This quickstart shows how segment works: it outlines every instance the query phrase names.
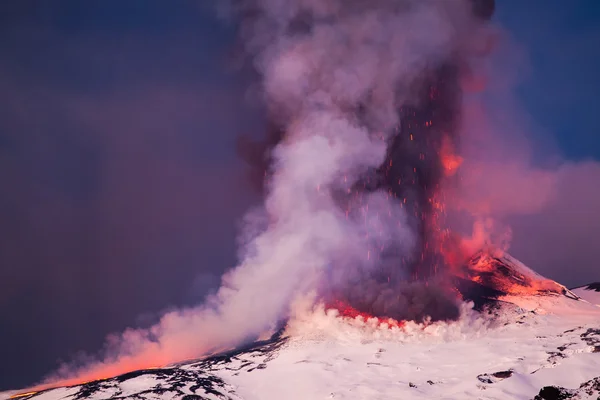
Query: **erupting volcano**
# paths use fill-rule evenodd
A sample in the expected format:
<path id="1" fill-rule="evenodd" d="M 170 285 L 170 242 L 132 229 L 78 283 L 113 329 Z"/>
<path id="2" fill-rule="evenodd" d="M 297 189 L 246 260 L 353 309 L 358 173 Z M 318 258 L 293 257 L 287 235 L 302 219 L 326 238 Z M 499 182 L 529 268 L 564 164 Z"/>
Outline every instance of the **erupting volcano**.
<path id="1" fill-rule="evenodd" d="M 558 283 L 542 277 L 488 241 L 475 245 L 451 229 L 448 216 L 467 158 L 461 151 L 465 91 L 475 63 L 492 50 L 494 0 L 288 0 L 229 0 L 229 11 L 238 20 L 241 45 L 260 80 L 260 90 L 270 126 L 263 141 L 240 137 L 238 150 L 250 166 L 250 178 L 263 196 L 263 204 L 247 213 L 240 234 L 239 264 L 224 275 L 220 287 L 199 306 L 167 313 L 150 329 L 130 329 L 111 340 L 106 356 L 72 372 L 67 365 L 54 379 L 65 385 L 81 380 L 87 383 L 53 391 L 25 393 L 22 397 L 69 398 L 157 398 L 262 398 L 263 392 L 246 388 L 257 384 L 247 376 L 259 376 L 259 388 L 275 386 L 279 398 L 382 398 L 398 398 L 398 394 L 408 389 L 408 398 L 461 398 L 517 375 L 528 376 L 553 367 L 572 355 L 600 352 L 600 332 L 584 319 L 598 315 L 598 309 Z M 462 367 L 467 388 L 457 386 L 455 357 L 475 353 L 465 338 L 479 342 L 481 372 Z M 356 367 L 356 379 L 378 379 L 372 390 L 340 378 L 350 366 Z M 282 372 L 295 377 L 308 371 L 298 393 L 294 384 L 283 384 Z M 519 334 L 525 345 L 499 358 L 495 348 L 508 349 Z M 542 371 L 532 379 L 526 391 L 548 382 Z M 371 370 L 392 371 L 383 385 Z M 573 319 L 538 319 L 539 314 L 568 315 Z M 314 369 L 327 377 L 311 386 Z M 454 381 L 450 397 L 439 387 Z M 535 304 L 531 307 L 520 306 L 523 298 Z M 123 375 L 103 380 L 107 373 Z M 521 324 L 538 331 L 519 330 Z M 132 365 L 142 370 L 127 374 Z M 433 377 L 421 373 L 421 364 Z M 487 334 L 498 344 L 489 345 Z M 550 345 L 560 351 L 546 352 Z"/>
<path id="2" fill-rule="evenodd" d="M 329 191 L 347 218 L 367 225 L 375 218 L 394 218 L 396 214 L 379 206 L 370 208 L 369 195 L 373 193 L 385 193 L 388 208 L 400 207 L 403 216 L 396 221 L 415 233 L 412 247 L 409 251 L 378 232 L 366 227 L 365 239 L 369 242 L 366 257 L 376 266 L 369 268 L 359 268 L 349 277 L 339 278 L 351 268 L 347 264 L 354 261 L 345 259 L 340 267 L 333 260 L 330 270 L 331 279 L 323 294 L 333 304 L 345 304 L 344 308 L 379 317 L 388 317 L 400 320 L 431 318 L 435 320 L 457 318 L 459 313 L 456 292 L 464 299 L 481 301 L 468 285 L 456 283 L 464 279 L 472 280 L 476 287 L 481 276 L 472 271 L 474 263 L 469 261 L 471 254 L 465 254 L 458 240 L 445 225 L 446 202 L 444 186 L 459 178 L 462 159 L 455 151 L 459 147 L 461 114 L 461 78 L 466 74 L 467 58 L 473 56 L 473 50 L 459 42 L 446 59 L 430 62 L 404 87 L 399 90 L 403 95 L 394 100 L 397 123 L 382 132 L 373 128 L 377 112 L 365 105 L 377 94 L 369 91 L 367 98 L 345 106 L 345 112 L 352 114 L 353 123 L 368 129 L 371 140 L 382 140 L 387 148 L 385 158 L 379 166 L 366 170 L 349 186 L 337 187 L 318 187 L 314 190 Z M 275 172 L 273 151 L 288 138 L 286 122 L 277 112 L 280 108 L 274 108 L 267 137 L 263 142 L 253 143 L 244 138 L 240 142 L 241 153 L 253 167 L 253 180 L 263 188 L 268 187 L 271 177 Z M 481 25 L 493 16 L 494 0 L 471 0 L 471 11 Z M 490 292 L 503 293 L 510 283 L 498 278 L 485 283 Z M 314 21 L 305 15 L 301 25 L 308 31 Z M 497 268 L 497 264 L 489 263 L 489 269 Z"/>

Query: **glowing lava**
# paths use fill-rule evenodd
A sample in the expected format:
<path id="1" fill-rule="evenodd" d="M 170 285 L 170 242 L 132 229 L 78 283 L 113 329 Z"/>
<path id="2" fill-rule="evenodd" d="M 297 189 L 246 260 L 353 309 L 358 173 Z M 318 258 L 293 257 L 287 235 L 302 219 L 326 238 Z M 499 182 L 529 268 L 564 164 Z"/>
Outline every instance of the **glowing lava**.
<path id="1" fill-rule="evenodd" d="M 392 318 L 386 317 L 376 317 L 364 311 L 360 311 L 346 303 L 340 300 L 333 300 L 326 309 L 334 309 L 338 311 L 340 316 L 346 318 L 355 319 L 361 317 L 365 321 L 372 320 L 376 320 L 377 325 L 386 324 L 390 329 L 395 327 L 399 328 L 403 327 L 407 323 L 404 321 L 398 321 Z"/>

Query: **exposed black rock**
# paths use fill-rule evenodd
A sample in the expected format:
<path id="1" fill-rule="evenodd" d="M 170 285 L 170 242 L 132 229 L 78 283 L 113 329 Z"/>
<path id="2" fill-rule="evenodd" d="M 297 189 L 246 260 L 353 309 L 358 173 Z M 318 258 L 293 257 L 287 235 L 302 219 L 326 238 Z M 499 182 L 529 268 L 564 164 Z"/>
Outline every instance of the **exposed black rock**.
<path id="1" fill-rule="evenodd" d="M 589 346 L 596 346 L 600 345 L 600 329 L 589 328 L 585 332 L 580 335 L 581 339 L 586 342 Z"/>
<path id="2" fill-rule="evenodd" d="M 583 288 L 584 290 L 588 290 L 593 291 L 600 292 L 600 282 L 595 282 L 588 285 L 580 286 L 573 288 L 574 289 L 579 289 Z"/>
<path id="3" fill-rule="evenodd" d="M 510 377 L 513 375 L 513 370 L 508 370 L 504 371 L 501 371 L 489 374 L 488 373 L 484 374 L 477 375 L 477 379 L 483 383 L 488 384 L 492 384 L 501 381 Z"/>
<path id="4" fill-rule="evenodd" d="M 589 381 L 582 383 L 578 389 L 568 389 L 556 386 L 547 386 L 541 389 L 538 395 L 533 400 L 556 400 L 588 398 L 594 398 L 595 395 L 600 400 L 600 376 Z"/>
<path id="5" fill-rule="evenodd" d="M 591 290 L 595 291 L 600 292 L 600 282 L 596 282 L 591 284 L 586 287 L 586 290 Z"/>
<path id="6" fill-rule="evenodd" d="M 533 400 L 560 400 L 569 399 L 573 397 L 574 395 L 572 391 L 563 388 L 552 386 L 546 386 L 540 390 L 539 394 Z"/>

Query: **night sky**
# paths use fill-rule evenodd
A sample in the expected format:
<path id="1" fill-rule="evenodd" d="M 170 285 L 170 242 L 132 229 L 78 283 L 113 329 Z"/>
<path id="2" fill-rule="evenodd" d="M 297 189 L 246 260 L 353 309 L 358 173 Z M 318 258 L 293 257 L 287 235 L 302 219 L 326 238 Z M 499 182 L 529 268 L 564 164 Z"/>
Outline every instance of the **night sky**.
<path id="1" fill-rule="evenodd" d="M 107 334 L 134 325 L 148 325 L 168 308 L 196 304 L 218 283 L 222 272 L 236 264 L 235 231 L 243 212 L 258 201 L 244 178 L 244 169 L 234 150 L 237 135 L 259 135 L 264 127 L 251 73 L 240 68 L 233 28 L 217 18 L 212 1 L 172 0 L 66 0 L 48 1 L 14 0 L 0 3 L 0 278 L 0 390 L 29 385 L 81 351 L 99 351 Z M 600 4 L 595 0 L 497 0 L 497 18 L 521 54 L 516 96 L 528 118 L 535 159 L 542 163 L 558 159 L 582 173 L 563 182 L 560 199 L 542 212 L 512 221 L 514 236 L 513 254 L 547 276 L 571 286 L 600 280 L 600 211 L 600 173 L 595 160 L 600 160 L 600 109 L 597 96 L 600 91 Z"/>

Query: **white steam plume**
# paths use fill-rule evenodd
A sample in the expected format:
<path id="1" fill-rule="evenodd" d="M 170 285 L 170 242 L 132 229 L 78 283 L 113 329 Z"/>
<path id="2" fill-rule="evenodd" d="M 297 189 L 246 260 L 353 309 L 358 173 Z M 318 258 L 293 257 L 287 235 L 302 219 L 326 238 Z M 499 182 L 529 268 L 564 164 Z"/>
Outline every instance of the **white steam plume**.
<path id="1" fill-rule="evenodd" d="M 230 3 L 230 11 L 241 20 L 241 34 L 247 51 L 262 75 L 265 101 L 286 129 L 286 138 L 275 150 L 274 174 L 263 209 L 250 215 L 248 220 L 263 225 L 257 232 L 256 224 L 249 227 L 252 237 L 246 237 L 241 264 L 224 276 L 221 288 L 204 305 L 165 314 L 158 324 L 147 330 L 130 330 L 112 339 L 104 361 L 92 363 L 76 373 L 78 379 L 97 378 L 139 368 L 166 364 L 227 348 L 260 334 L 287 316 L 294 299 L 315 290 L 332 260 L 351 258 L 367 269 L 373 262 L 368 255 L 370 243 L 365 237 L 377 237 L 378 241 L 409 250 L 414 238 L 408 229 L 399 205 L 382 193 L 373 193 L 368 201 L 368 222 L 348 219 L 331 194 L 336 190 L 347 190 L 367 169 L 377 167 L 385 157 L 385 137 L 374 133 L 386 132 L 397 123 L 397 105 L 410 101 L 411 88 L 424 69 L 452 56 L 474 24 L 467 1 L 419 0 L 243 0 Z M 360 123 L 356 115 L 358 107 L 361 111 Z M 64 369 L 62 377 L 74 371 Z"/>

